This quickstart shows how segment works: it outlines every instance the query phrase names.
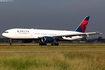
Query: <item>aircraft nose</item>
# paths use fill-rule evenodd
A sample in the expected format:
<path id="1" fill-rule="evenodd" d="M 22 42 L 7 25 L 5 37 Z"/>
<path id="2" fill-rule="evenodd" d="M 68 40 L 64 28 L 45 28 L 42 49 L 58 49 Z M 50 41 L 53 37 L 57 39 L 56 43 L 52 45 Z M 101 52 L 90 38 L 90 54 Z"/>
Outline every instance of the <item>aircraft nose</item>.
<path id="1" fill-rule="evenodd" d="M 3 33 L 2 34 L 3 37 L 7 37 L 7 34 Z"/>
<path id="2" fill-rule="evenodd" d="M 2 33 L 2 36 L 5 37 L 5 35 L 6 34 Z"/>

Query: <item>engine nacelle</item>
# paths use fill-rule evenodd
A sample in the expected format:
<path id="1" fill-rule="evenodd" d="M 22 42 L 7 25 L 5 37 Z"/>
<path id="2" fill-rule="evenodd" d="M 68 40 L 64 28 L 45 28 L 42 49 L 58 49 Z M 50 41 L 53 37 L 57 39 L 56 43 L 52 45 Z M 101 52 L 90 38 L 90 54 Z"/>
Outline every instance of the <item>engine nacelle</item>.
<path id="1" fill-rule="evenodd" d="M 46 36 L 41 38 L 41 42 L 45 43 L 49 43 L 54 42 L 54 38 L 52 37 L 48 37 Z"/>

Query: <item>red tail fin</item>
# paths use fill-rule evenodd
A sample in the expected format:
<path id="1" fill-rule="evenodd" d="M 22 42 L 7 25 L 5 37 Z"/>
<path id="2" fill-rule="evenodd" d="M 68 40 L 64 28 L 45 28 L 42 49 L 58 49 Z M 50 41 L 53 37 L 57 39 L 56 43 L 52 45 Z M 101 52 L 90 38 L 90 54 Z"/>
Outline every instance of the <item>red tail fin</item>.
<path id="1" fill-rule="evenodd" d="M 90 16 L 86 16 L 85 18 L 77 28 L 75 31 L 80 32 L 81 32 L 85 33 L 87 26 Z"/>

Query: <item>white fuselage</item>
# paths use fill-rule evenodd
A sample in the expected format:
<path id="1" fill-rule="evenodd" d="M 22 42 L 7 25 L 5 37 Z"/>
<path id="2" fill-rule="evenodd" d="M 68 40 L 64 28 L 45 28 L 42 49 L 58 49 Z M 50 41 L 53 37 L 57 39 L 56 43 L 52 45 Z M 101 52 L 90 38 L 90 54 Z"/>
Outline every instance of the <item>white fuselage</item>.
<path id="1" fill-rule="evenodd" d="M 80 39 L 85 37 L 89 37 L 89 35 L 93 35 L 100 34 L 99 32 L 91 32 L 85 33 L 86 29 L 90 16 L 86 16 L 82 22 L 80 24 L 75 30 L 76 31 L 72 31 L 60 30 L 52 30 L 38 29 L 32 29 L 34 28 L 30 29 L 17 28 L 6 30 L 3 34 L 2 32 L 2 36 L 8 38 L 9 40 L 10 45 L 12 45 L 12 41 L 10 40 L 15 39 L 22 40 L 22 42 L 32 42 L 34 40 L 39 40 L 40 44 L 39 42 L 39 45 L 46 45 L 46 43 L 51 43 L 51 45 L 60 45 L 56 42 L 59 40 L 71 40 Z"/>
<path id="2" fill-rule="evenodd" d="M 5 31 L 2 35 L 3 36 L 10 39 L 35 39 L 46 36 L 52 37 L 55 36 L 59 36 L 68 35 L 81 34 L 79 33 L 83 34 L 84 33 L 74 31 L 70 31 L 60 30 L 50 30 L 36 29 L 24 29 L 17 28 L 13 29 L 10 29 Z M 83 38 L 82 36 L 74 36 L 73 38 L 71 37 L 62 37 L 63 39 L 72 40 L 76 39 Z"/>

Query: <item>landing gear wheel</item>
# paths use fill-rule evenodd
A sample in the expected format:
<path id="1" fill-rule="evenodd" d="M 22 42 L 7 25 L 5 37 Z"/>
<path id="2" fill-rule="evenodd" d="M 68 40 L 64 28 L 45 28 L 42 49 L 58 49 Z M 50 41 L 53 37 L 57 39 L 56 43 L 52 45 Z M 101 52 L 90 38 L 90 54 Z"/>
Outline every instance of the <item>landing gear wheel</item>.
<path id="1" fill-rule="evenodd" d="M 58 43 L 51 43 L 52 46 L 58 46 L 60 44 Z"/>
<path id="2" fill-rule="evenodd" d="M 9 44 L 12 45 L 12 43 Z"/>
<path id="3" fill-rule="evenodd" d="M 9 39 L 9 42 L 11 46 L 12 44 L 12 39 Z"/>

